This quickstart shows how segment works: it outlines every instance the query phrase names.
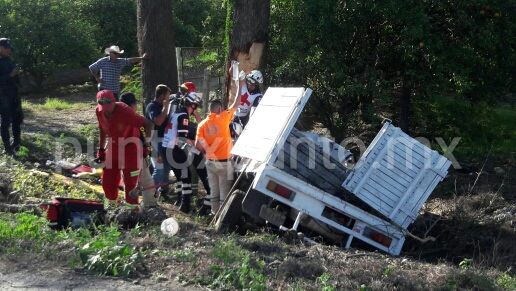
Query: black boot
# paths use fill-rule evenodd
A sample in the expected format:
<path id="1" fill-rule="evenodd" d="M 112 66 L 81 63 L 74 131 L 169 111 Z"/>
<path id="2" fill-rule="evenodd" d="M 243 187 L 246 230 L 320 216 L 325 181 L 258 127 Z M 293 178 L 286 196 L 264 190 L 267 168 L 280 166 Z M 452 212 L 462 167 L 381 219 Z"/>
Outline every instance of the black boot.
<path id="1" fill-rule="evenodd" d="M 181 212 L 185 213 L 189 213 L 190 211 L 190 205 L 191 195 L 182 195 L 181 198 L 181 203 L 179 209 Z"/>
<path id="2" fill-rule="evenodd" d="M 207 205 L 204 204 L 200 209 L 198 215 L 201 217 L 205 216 L 211 213 L 211 206 Z"/>

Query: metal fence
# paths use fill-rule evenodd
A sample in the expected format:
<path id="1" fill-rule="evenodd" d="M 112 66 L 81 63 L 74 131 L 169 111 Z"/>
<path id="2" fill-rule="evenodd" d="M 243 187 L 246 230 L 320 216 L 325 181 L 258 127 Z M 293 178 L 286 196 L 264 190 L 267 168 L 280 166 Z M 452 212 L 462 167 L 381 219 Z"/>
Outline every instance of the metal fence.
<path id="1" fill-rule="evenodd" d="M 202 86 L 207 76 L 210 79 L 208 83 L 208 91 L 213 91 L 219 89 L 222 85 L 222 81 L 220 75 L 220 66 L 219 64 L 203 60 L 202 56 L 205 54 L 215 53 L 219 56 L 223 49 L 215 47 L 210 48 L 194 47 L 181 47 L 176 48 L 176 52 L 178 72 L 178 80 L 179 84 L 186 82 L 193 82 L 201 93 L 203 93 L 205 88 Z M 203 88 L 203 92 L 199 89 Z"/>

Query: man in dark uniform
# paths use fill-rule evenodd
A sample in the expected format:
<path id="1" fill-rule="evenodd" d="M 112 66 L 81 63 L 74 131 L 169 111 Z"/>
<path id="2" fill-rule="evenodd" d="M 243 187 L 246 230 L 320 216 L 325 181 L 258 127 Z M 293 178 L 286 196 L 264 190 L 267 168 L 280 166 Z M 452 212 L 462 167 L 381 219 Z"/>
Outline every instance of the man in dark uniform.
<path id="1" fill-rule="evenodd" d="M 4 144 L 5 153 L 9 155 L 14 155 L 14 152 L 18 150 L 21 142 L 21 124 L 23 121 L 23 114 L 21 104 L 21 100 L 18 94 L 19 75 L 20 70 L 9 56 L 12 48 L 10 40 L 7 38 L 0 38 L 0 101 L 1 129 L 1 137 Z M 13 142 L 11 145 L 9 129 L 12 125 Z"/>
<path id="2" fill-rule="evenodd" d="M 189 116 L 193 115 L 198 123 L 201 119 L 197 109 L 200 104 L 202 100 L 194 91 L 185 96 L 184 108 L 182 107 L 172 115 L 166 126 L 162 142 L 161 155 L 164 159 L 163 166 L 165 173 L 171 168 L 176 178 L 180 177 L 182 184 L 181 193 L 178 192 L 179 210 L 185 213 L 189 213 L 192 192 L 191 177 L 191 173 L 189 167 L 192 161 L 193 155 L 189 160 L 188 153 L 188 144 L 193 146 L 193 142 L 187 138 L 189 130 Z"/>

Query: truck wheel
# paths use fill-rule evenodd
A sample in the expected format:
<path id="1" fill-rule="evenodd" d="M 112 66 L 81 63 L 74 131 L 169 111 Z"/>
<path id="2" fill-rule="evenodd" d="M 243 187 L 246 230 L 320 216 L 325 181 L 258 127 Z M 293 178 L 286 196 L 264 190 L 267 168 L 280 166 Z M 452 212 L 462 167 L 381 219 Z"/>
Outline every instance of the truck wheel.
<path id="1" fill-rule="evenodd" d="M 215 230 L 219 232 L 229 231 L 232 232 L 238 229 L 237 227 L 241 221 L 242 213 L 242 204 L 245 192 L 239 190 L 235 190 L 229 197 L 227 202 L 221 211 L 215 225 Z"/>

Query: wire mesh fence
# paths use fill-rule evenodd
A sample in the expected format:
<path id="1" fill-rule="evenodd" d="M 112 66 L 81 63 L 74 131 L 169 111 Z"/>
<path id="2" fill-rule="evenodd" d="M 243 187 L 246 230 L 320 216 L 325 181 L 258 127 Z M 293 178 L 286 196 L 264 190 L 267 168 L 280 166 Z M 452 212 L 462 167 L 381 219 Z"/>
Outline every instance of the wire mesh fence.
<path id="1" fill-rule="evenodd" d="M 189 82 L 193 82 L 200 90 L 207 73 L 208 74 L 209 80 L 207 91 L 212 92 L 218 90 L 222 85 L 220 60 L 221 48 L 215 47 L 206 48 L 198 47 L 182 47 L 177 49 L 176 53 L 178 60 L 178 74 L 180 83 Z M 207 88 L 203 88 L 202 92 Z"/>

